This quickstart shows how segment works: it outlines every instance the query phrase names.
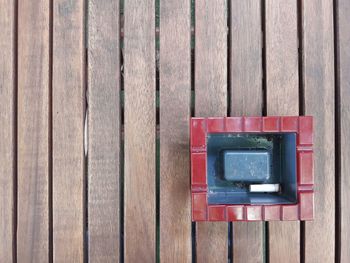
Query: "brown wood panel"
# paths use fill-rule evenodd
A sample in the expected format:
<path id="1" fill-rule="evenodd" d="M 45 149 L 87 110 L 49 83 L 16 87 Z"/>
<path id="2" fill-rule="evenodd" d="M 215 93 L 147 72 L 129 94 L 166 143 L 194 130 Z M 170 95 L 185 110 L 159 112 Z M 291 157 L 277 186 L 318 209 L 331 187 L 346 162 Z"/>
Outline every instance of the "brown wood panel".
<path id="1" fill-rule="evenodd" d="M 303 53 L 303 81 L 305 97 L 305 114 L 314 116 L 314 162 L 315 186 L 316 190 L 315 197 L 315 217 L 314 222 L 305 222 L 305 262 L 334 262 L 335 252 L 335 219 L 334 162 L 334 62 L 334 46 L 333 23 L 333 1 L 329 0 L 325 0 L 317 1 L 312 0 L 303 2 L 302 7 Z"/>
<path id="2" fill-rule="evenodd" d="M 230 7 L 231 15 L 230 23 L 231 33 L 230 46 L 231 44 L 230 71 L 231 86 L 230 87 L 231 103 L 230 116 L 260 116 L 262 113 L 262 49 L 261 0 L 248 0 L 244 1 L 238 0 L 233 0 Z M 233 262 L 238 263 L 263 262 L 263 222 L 235 222 L 233 225 Z"/>
<path id="3" fill-rule="evenodd" d="M 231 35 L 230 43 L 231 47 L 230 67 L 231 91 L 231 108 L 230 110 L 231 116 L 240 116 L 244 115 L 257 116 L 261 115 L 262 111 L 262 102 L 263 98 L 262 91 L 262 41 L 261 8 L 261 0 L 248 0 L 244 1 L 234 0 L 231 3 L 231 17 L 230 21 Z"/>
<path id="4" fill-rule="evenodd" d="M 124 238 L 125 262 L 151 262 L 155 262 L 156 224 L 156 199 L 155 192 L 156 172 L 155 145 L 156 139 L 155 135 L 156 117 L 155 92 L 156 88 L 155 77 L 155 1 L 145 1 L 129 0 L 124 3 L 125 24 L 124 47 L 124 77 L 125 99 L 125 171 Z"/>
<path id="5" fill-rule="evenodd" d="M 1 59 L 0 68 L 0 121 L 1 125 L 0 132 L 0 234 L 0 262 L 4 262 L 9 263 L 14 262 L 14 248 L 15 242 L 14 237 L 15 233 L 14 228 L 14 187 L 16 146 L 15 131 L 15 123 L 16 119 L 15 114 L 15 69 L 15 36 L 14 32 L 15 20 L 15 7 L 12 0 L 0 0 L 0 55 Z"/>
<path id="6" fill-rule="evenodd" d="M 93 0 L 89 2 L 88 25 L 89 32 L 88 45 L 88 152 L 88 229 L 89 233 L 88 246 L 88 262 L 119 262 L 119 256 L 119 175 L 120 169 L 119 165 L 120 147 L 120 60 L 119 37 L 119 0 Z"/>
<path id="7" fill-rule="evenodd" d="M 49 41 L 50 13 L 49 1 L 19 1 L 18 9 L 18 119 L 18 187 L 17 252 L 17 262 L 49 262 L 49 178 L 50 174 L 49 160 L 50 150 L 49 139 L 50 134 L 49 125 L 50 92 L 49 59 L 50 45 Z"/>
<path id="8" fill-rule="evenodd" d="M 298 50 L 297 15 L 297 1 L 293 0 L 266 0 L 266 27 L 266 71 L 267 115 L 299 115 L 299 92 L 298 69 Z M 294 222 L 269 222 L 269 259 L 271 263 L 286 262 L 300 262 L 300 223 L 296 221 Z"/>
<path id="9" fill-rule="evenodd" d="M 160 1 L 160 105 L 160 262 L 191 262 L 191 206 L 189 172 L 189 130 L 190 108 L 191 74 L 190 31 L 190 1 L 183 0 L 179 1 Z"/>
<path id="10" fill-rule="evenodd" d="M 341 187 L 341 215 L 340 248 L 341 252 L 340 257 L 342 263 L 350 262 L 350 196 L 349 192 L 350 180 L 349 176 L 350 172 L 350 149 L 346 146 L 350 145 L 350 137 L 349 133 L 350 127 L 350 105 L 349 107 L 350 95 L 350 29 L 349 27 L 350 23 L 350 1 L 338 0 L 338 36 L 337 40 L 338 46 L 337 45 L 338 59 L 338 82 L 340 89 L 340 105 L 336 105 L 339 107 L 341 120 L 341 140 L 337 147 L 341 147 L 341 179 L 340 183 Z"/>
<path id="11" fill-rule="evenodd" d="M 224 0 L 217 1 L 205 0 L 199 0 L 195 2 L 195 100 L 195 115 L 200 117 L 215 116 L 226 116 L 227 112 L 227 2 Z M 196 253 L 198 262 L 226 262 L 228 253 L 228 225 L 224 222 L 197 222 Z"/>
<path id="12" fill-rule="evenodd" d="M 227 24 L 227 4 L 226 0 L 213 1 L 207 0 L 197 0 L 195 3 L 195 93 L 195 115 L 202 117 L 226 116 L 227 112 L 227 35 L 228 31 Z"/>
<path id="13" fill-rule="evenodd" d="M 84 7 L 83 0 L 76 1 L 54 0 L 53 5 L 53 102 L 53 258 L 54 262 L 84 262 L 84 256 L 84 164 L 84 148 L 85 88 L 84 77 L 85 73 L 84 28 Z"/>

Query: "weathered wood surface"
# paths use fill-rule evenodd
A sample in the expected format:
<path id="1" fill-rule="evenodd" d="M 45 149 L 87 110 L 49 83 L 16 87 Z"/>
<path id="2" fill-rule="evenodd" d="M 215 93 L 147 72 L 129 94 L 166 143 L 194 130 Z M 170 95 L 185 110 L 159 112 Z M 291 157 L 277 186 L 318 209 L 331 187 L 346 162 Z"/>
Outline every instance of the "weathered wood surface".
<path id="1" fill-rule="evenodd" d="M 132 0 L 124 2 L 125 6 L 124 67 L 125 108 L 125 173 L 124 234 L 125 262 L 137 262 L 141 259 L 145 262 L 155 262 L 156 242 L 156 189 L 155 185 L 156 179 L 156 115 L 155 94 L 156 90 L 155 73 L 155 1 L 140 1 Z"/>
<path id="2" fill-rule="evenodd" d="M 50 144 L 51 137 L 50 124 L 50 67 L 49 63 L 50 47 L 49 35 L 50 29 L 50 7 L 48 1 L 20 1 L 18 8 L 18 105 L 17 109 L 18 131 L 18 183 L 17 196 L 18 200 L 17 239 L 17 262 L 49 262 L 49 185 L 51 181 Z"/>
<path id="3" fill-rule="evenodd" d="M 261 8 L 261 1 L 257 0 L 248 0 L 244 1 L 234 0 L 230 2 L 231 19 L 230 17 L 230 47 L 231 51 L 230 62 L 230 79 L 231 103 L 230 116 L 258 116 L 262 114 L 263 102 L 262 55 L 262 44 L 263 36 L 262 31 Z"/>
<path id="4" fill-rule="evenodd" d="M 0 121 L 1 125 L 0 130 L 0 262 L 15 262 L 16 244 L 15 233 L 15 221 L 16 215 L 14 199 L 16 192 L 14 192 L 15 186 L 16 168 L 16 136 L 15 132 L 16 114 L 15 106 L 16 96 L 16 79 L 15 34 L 14 30 L 15 24 L 15 7 L 12 0 L 1 0 L 0 3 L 0 90 Z"/>
<path id="5" fill-rule="evenodd" d="M 223 0 L 217 1 L 203 0 L 195 1 L 195 95 L 195 116 L 207 117 L 210 116 L 225 116 L 227 113 L 227 9 L 227 2 Z M 228 253 L 228 224 L 224 222 L 198 222 L 196 232 L 196 250 L 197 262 L 226 262 Z M 215 35 L 215 38 L 211 37 Z"/>
<path id="6" fill-rule="evenodd" d="M 0 262 L 140 262 L 155 262 L 159 258 L 161 262 L 191 262 L 193 255 L 198 262 L 226 262 L 232 253 L 234 262 L 322 262 L 349 262 L 349 178 L 349 108 L 350 32 L 348 28 L 350 7 L 348 1 L 314 0 L 303 1 L 291 0 L 234 0 L 158 1 L 142 1 L 90 0 L 18 1 L 0 0 Z M 189 190 L 189 124 L 191 99 L 194 99 L 194 116 L 261 115 L 264 108 L 268 115 L 314 115 L 315 198 L 315 220 L 311 222 L 271 222 L 264 240 L 262 223 L 233 223 L 233 236 L 228 237 L 228 223 L 196 223 L 196 237 L 192 243 Z M 156 58 L 159 59 L 159 99 L 156 98 Z M 157 112 L 159 113 L 159 138 L 156 131 Z M 191 48 L 194 55 L 193 71 L 191 71 Z M 232 250 L 228 251 L 230 238 L 234 240 Z M 156 152 L 157 140 L 160 146 L 159 159 Z M 158 14 L 160 18 L 159 28 L 155 29 Z M 85 127 L 85 109 L 89 112 Z M 157 186 L 157 164 L 160 178 Z M 191 47 L 191 33 L 195 38 Z M 159 43 L 159 54 L 154 53 Z"/>
<path id="7" fill-rule="evenodd" d="M 342 263 L 350 262 L 350 195 L 349 191 L 350 183 L 350 179 L 348 175 L 350 174 L 350 151 L 348 145 L 350 145 L 350 137 L 349 133 L 350 121 L 350 78 L 349 74 L 350 70 L 350 26 L 350 1 L 338 0 L 338 15 L 337 19 L 338 27 L 337 43 L 338 81 L 340 90 L 339 94 L 340 98 L 338 108 L 341 122 L 339 123 L 341 130 L 336 136 L 340 135 L 337 146 L 341 147 L 340 152 L 341 163 L 340 170 L 341 174 L 340 183 L 341 187 L 339 190 L 341 191 L 340 196 L 341 200 L 340 207 L 341 217 L 340 238 L 340 248 L 340 253 L 339 257 Z"/>
<path id="8" fill-rule="evenodd" d="M 334 156 L 334 146 L 335 142 L 334 131 L 335 124 L 334 117 L 334 52 L 333 17 L 333 1 L 328 0 L 318 1 L 311 0 L 303 2 L 302 9 L 303 51 L 303 82 L 305 102 L 305 114 L 314 116 L 314 162 L 315 186 L 316 190 L 315 199 L 315 221 L 305 223 L 305 263 L 317 262 L 321 261 L 326 263 L 330 262 L 334 262 L 335 252 L 335 191 L 334 187 L 335 179 L 334 165 L 335 161 Z"/>
<path id="9" fill-rule="evenodd" d="M 297 2 L 294 0 L 279 1 L 268 0 L 265 7 L 266 13 L 265 37 L 266 47 L 266 89 L 267 97 L 266 101 L 267 111 L 267 115 L 289 115 L 294 116 L 299 114 L 299 98 L 298 63 L 298 43 L 297 20 Z M 271 263 L 286 262 L 300 262 L 300 225 L 298 221 L 292 222 L 269 222 L 269 259 Z"/>
<path id="10" fill-rule="evenodd" d="M 88 115 L 87 153 L 88 159 L 88 230 L 89 234 L 88 241 L 88 262 L 118 262 L 120 257 L 119 252 L 120 224 L 119 190 L 120 166 L 120 125 L 121 119 L 120 90 L 120 59 L 119 26 L 119 0 L 97 0 L 89 2 L 89 13 L 88 28 L 89 32 L 88 45 L 88 85 L 87 89 Z"/>
<path id="11" fill-rule="evenodd" d="M 52 177 L 53 189 L 53 262 L 84 262 L 85 212 L 85 180 L 84 171 L 85 167 L 84 154 L 85 86 L 85 61 L 84 38 L 84 0 L 72 1 L 57 0 L 53 2 L 53 66 L 52 97 L 53 153 L 53 173 Z"/>
<path id="12" fill-rule="evenodd" d="M 261 11 L 261 1 L 257 0 L 249 0 L 245 1 L 235 0 L 230 2 L 231 19 L 230 20 L 231 37 L 230 42 L 231 47 L 230 66 L 230 89 L 231 101 L 230 116 L 258 116 L 262 114 L 263 89 L 262 88 L 262 38 Z M 239 263 L 262 262 L 264 257 L 263 248 L 264 241 L 263 236 L 263 222 L 237 222 L 233 224 L 233 262 Z"/>
<path id="13" fill-rule="evenodd" d="M 191 262 L 192 255 L 191 250 L 191 204 L 189 175 L 190 171 L 189 148 L 189 129 L 191 94 L 191 65 L 190 32 L 190 1 L 161 1 L 160 6 L 160 61 L 159 65 L 160 89 L 160 208 L 160 262 Z"/>

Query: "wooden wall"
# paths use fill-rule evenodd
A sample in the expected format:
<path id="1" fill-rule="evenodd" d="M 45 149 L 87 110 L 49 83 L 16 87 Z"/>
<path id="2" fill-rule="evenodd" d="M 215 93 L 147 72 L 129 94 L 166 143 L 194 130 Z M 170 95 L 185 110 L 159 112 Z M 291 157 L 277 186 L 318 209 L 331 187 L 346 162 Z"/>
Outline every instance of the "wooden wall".
<path id="1" fill-rule="evenodd" d="M 272 262 L 350 262 L 349 142 L 350 112 L 350 3 L 345 0 L 217 0 L 166 1 L 106 0 L 0 0 L 0 262 Z M 191 116 L 242 116 L 274 115 L 314 115 L 315 189 L 315 218 L 313 222 L 191 223 L 189 136 L 189 121 Z"/>

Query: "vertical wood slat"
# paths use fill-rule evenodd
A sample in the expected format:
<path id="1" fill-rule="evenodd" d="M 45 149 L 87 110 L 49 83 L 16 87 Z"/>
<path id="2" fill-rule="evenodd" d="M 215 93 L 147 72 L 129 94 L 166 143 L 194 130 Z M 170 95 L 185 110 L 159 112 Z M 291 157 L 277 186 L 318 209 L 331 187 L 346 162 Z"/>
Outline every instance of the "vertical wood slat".
<path id="1" fill-rule="evenodd" d="M 350 31 L 349 27 L 350 21 L 350 1 L 338 0 L 338 24 L 337 48 L 338 58 L 338 81 L 340 92 L 340 104 L 336 105 L 340 112 L 341 127 L 340 136 L 341 140 L 337 147 L 341 147 L 341 165 L 340 169 L 341 173 L 341 179 L 340 183 L 341 187 L 341 210 L 340 251 L 341 251 L 340 258 L 342 263 L 350 262 L 350 226 L 349 228 L 350 220 L 350 196 L 349 192 L 350 180 L 348 175 L 350 174 L 350 151 L 348 145 L 350 145 L 350 138 L 349 134 L 350 124 L 350 109 L 349 105 L 350 97 L 350 78 L 349 74 L 350 70 L 350 54 L 349 50 L 350 40 Z"/>
<path id="2" fill-rule="evenodd" d="M 189 180 L 189 133 L 191 74 L 190 31 L 190 1 L 160 1 L 160 8 L 160 262 L 191 262 L 191 204 Z"/>
<path id="3" fill-rule="evenodd" d="M 297 2 L 294 0 L 266 0 L 266 78 L 267 100 L 267 115 L 298 115 L 299 111 L 299 92 L 298 69 L 298 48 L 297 15 Z M 271 263 L 278 262 L 300 262 L 300 223 L 296 221 L 294 222 L 269 222 L 269 259 Z"/>
<path id="4" fill-rule="evenodd" d="M 15 37 L 15 10 L 15 6 L 12 0 L 0 0 L 0 56 L 2 60 L 0 64 L 0 121 L 1 125 L 0 132 L 0 234 L 0 262 L 14 262 L 14 237 L 15 233 L 14 228 L 14 193 L 15 161 L 15 152 L 16 148 L 15 141 L 15 121 L 16 121 L 14 105 L 15 101 Z"/>
<path id="5" fill-rule="evenodd" d="M 84 164 L 84 150 L 83 146 L 84 136 L 84 114 L 85 96 L 84 77 L 85 73 L 84 26 L 84 0 L 73 1 L 55 0 L 53 4 L 53 116 L 53 258 L 54 262 L 84 262 L 84 256 Z"/>
<path id="6" fill-rule="evenodd" d="M 314 262 L 334 262 L 335 252 L 335 220 L 334 161 L 334 52 L 333 17 L 333 1 L 327 0 L 315 1 L 303 1 L 302 8 L 303 52 L 303 81 L 305 97 L 305 114 L 314 116 L 314 162 L 315 185 L 317 190 L 315 196 L 315 221 L 305 223 L 305 263 Z"/>
<path id="7" fill-rule="evenodd" d="M 262 103 L 263 99 L 262 88 L 262 41 L 261 8 L 261 0 L 248 0 L 244 1 L 234 0 L 231 3 L 231 18 L 230 22 L 231 32 L 231 55 L 230 59 L 231 69 L 231 88 L 231 107 L 230 111 L 232 116 L 240 116 L 244 115 L 259 116 L 262 112 Z"/>
<path id="8" fill-rule="evenodd" d="M 50 45 L 49 41 L 50 13 L 49 1 L 35 1 L 20 1 L 18 9 L 18 125 L 18 193 L 17 256 L 17 262 L 49 262 L 49 184 L 50 180 L 49 153 L 49 132 L 50 84 L 49 59 Z"/>
<path id="9" fill-rule="evenodd" d="M 129 0 L 124 3 L 125 24 L 124 47 L 124 65 L 125 111 L 125 173 L 124 236 L 125 262 L 155 262 L 155 242 L 156 220 L 155 207 L 156 203 L 155 190 L 156 173 L 155 146 L 156 139 L 155 134 L 156 117 L 155 100 L 155 1 L 143 1 Z"/>
<path id="10" fill-rule="evenodd" d="M 119 30 L 119 0 L 93 0 L 89 2 L 88 14 L 89 18 L 88 25 L 89 34 L 88 43 L 88 139 L 88 225 L 89 229 L 88 250 L 88 262 L 119 262 L 119 180 L 120 130 L 120 100 L 119 95 L 120 91 Z"/>
<path id="11" fill-rule="evenodd" d="M 217 1 L 205 0 L 197 0 L 195 3 L 195 98 L 195 115 L 200 117 L 215 116 L 225 116 L 227 113 L 227 2 L 224 0 Z M 228 253 L 228 225 L 224 222 L 197 222 L 196 253 L 198 262 L 226 262 Z"/>
<path id="12" fill-rule="evenodd" d="M 230 116 L 260 116 L 262 112 L 262 53 L 261 0 L 249 0 L 243 1 L 239 0 L 235 0 L 231 2 L 231 17 L 230 22 L 231 34 L 230 45 L 231 45 L 230 70 L 231 88 L 230 86 L 231 103 Z M 263 262 L 263 222 L 235 222 L 233 225 L 233 262 L 238 263 Z"/>

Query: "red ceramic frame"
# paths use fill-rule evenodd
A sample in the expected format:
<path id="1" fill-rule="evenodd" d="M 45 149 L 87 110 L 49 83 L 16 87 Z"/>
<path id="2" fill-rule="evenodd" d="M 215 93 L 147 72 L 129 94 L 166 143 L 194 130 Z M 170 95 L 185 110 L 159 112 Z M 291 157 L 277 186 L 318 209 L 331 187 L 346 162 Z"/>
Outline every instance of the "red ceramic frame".
<path id="1" fill-rule="evenodd" d="M 231 117 L 209 118 L 191 118 L 190 140 L 191 156 L 191 183 L 192 205 L 192 221 L 262 221 L 285 220 L 313 220 L 314 216 L 314 190 L 313 161 L 313 118 L 310 116 L 270 116 L 266 117 Z M 295 132 L 297 136 L 297 203 L 292 205 L 286 205 L 282 204 L 274 205 L 244 205 L 240 204 L 220 205 L 209 205 L 207 201 L 207 193 L 208 189 L 207 182 L 207 134 L 210 133 L 251 133 Z"/>

